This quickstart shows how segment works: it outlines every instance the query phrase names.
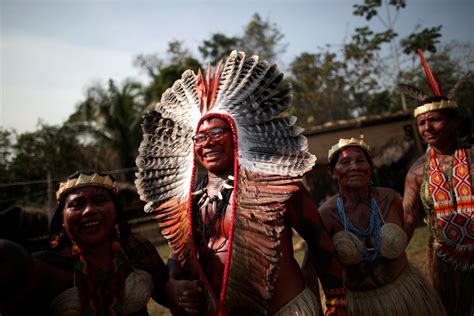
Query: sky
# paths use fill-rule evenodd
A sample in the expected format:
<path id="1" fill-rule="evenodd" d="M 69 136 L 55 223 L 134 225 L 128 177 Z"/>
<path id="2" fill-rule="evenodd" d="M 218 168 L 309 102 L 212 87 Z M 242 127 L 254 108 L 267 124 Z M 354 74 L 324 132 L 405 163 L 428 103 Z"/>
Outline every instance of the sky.
<path id="1" fill-rule="evenodd" d="M 328 44 L 337 47 L 348 41 L 355 28 L 368 23 L 362 18 L 352 16 L 353 4 L 363 2 L 359 0 L 211 0 L 205 1 L 154 0 L 0 0 L 0 128 L 14 129 L 19 133 L 35 131 L 41 122 L 51 125 L 61 124 L 72 114 L 79 103 L 84 100 L 86 89 L 95 83 L 106 83 L 110 78 L 119 83 L 129 77 L 147 83 L 147 78 L 133 64 L 133 59 L 139 54 L 158 54 L 164 57 L 169 41 L 180 40 L 200 60 L 197 47 L 214 33 L 222 33 L 228 36 L 240 36 L 254 13 L 259 13 L 262 18 L 276 24 L 284 37 L 282 41 L 288 45 L 285 53 L 279 58 L 283 65 L 290 63 L 295 57 L 303 52 L 314 52 Z M 416 26 L 429 27 L 442 25 L 442 42 L 456 41 L 473 42 L 474 20 L 474 0 L 407 0 L 407 7 L 401 10 L 395 28 L 402 38 L 414 31 Z M 367 25 L 376 30 L 381 28 L 380 23 L 374 19 Z"/>

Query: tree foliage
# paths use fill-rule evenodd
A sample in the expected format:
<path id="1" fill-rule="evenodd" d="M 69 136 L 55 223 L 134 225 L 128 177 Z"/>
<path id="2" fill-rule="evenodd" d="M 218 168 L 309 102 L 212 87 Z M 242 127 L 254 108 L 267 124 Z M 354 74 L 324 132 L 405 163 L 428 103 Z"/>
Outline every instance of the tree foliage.
<path id="1" fill-rule="evenodd" d="M 204 59 L 207 60 L 210 64 L 214 65 L 218 64 L 220 60 L 222 60 L 229 55 L 231 51 L 235 49 L 239 46 L 240 38 L 235 36 L 229 37 L 221 33 L 216 33 L 211 36 L 211 38 L 203 41 L 202 45 L 199 46 L 199 50 Z"/>
<path id="2" fill-rule="evenodd" d="M 345 63 L 337 61 L 336 54 L 327 51 L 316 54 L 304 53 L 296 57 L 290 66 L 291 75 L 291 81 L 293 86 L 294 96 L 291 109 L 291 113 L 300 118 L 299 124 L 305 126 L 320 124 L 330 120 L 346 118 L 351 116 L 351 105 L 347 82 L 344 75 L 345 71 Z"/>
<path id="3" fill-rule="evenodd" d="M 93 143 L 99 145 L 104 150 L 104 154 L 108 152 L 111 156 L 103 157 L 108 159 L 110 169 L 121 168 L 130 168 L 134 167 L 139 143 L 141 140 L 141 131 L 140 127 L 141 117 L 144 107 L 143 101 L 142 86 L 139 82 L 127 81 L 120 87 L 115 84 L 113 80 L 109 80 L 108 86 L 104 87 L 97 85 L 90 87 L 87 91 L 86 100 L 79 104 L 77 111 L 70 117 L 68 123 L 71 124 L 84 135 L 91 137 Z M 133 173 L 127 173 L 127 180 L 133 180 Z"/>
<path id="4" fill-rule="evenodd" d="M 295 99 L 294 106 L 299 107 L 294 113 L 302 113 L 308 122 L 322 123 L 329 120 L 346 119 L 359 115 L 377 114 L 402 109 L 402 104 L 398 98 L 394 86 L 403 68 L 400 58 L 400 46 L 406 54 L 413 54 L 415 45 L 419 44 L 431 51 L 435 51 L 434 47 L 439 44 L 439 38 L 441 34 L 441 26 L 425 29 L 415 32 L 400 40 L 395 28 L 395 24 L 401 9 L 406 8 L 406 2 L 402 0 L 383 1 L 379 0 L 366 0 L 354 5 L 353 15 L 363 17 L 368 23 L 377 18 L 384 28 L 376 33 L 370 25 L 355 28 L 350 40 L 342 48 L 340 53 L 332 51 L 329 46 L 312 55 L 322 61 L 321 56 L 332 57 L 319 64 L 312 61 L 302 62 L 301 59 L 305 54 L 298 56 L 290 67 L 293 77 L 293 83 L 295 87 Z M 316 69 L 330 69 L 330 71 L 322 71 L 314 77 L 303 75 L 313 73 Z M 314 118 L 310 113 L 316 114 Z"/>
<path id="5" fill-rule="evenodd" d="M 180 78 L 182 73 L 187 69 L 197 69 L 201 67 L 200 62 L 190 54 L 189 50 L 184 47 L 182 41 L 173 41 L 169 43 L 167 53 L 167 58 L 161 58 L 158 54 L 140 55 L 137 56 L 134 61 L 134 65 L 145 71 L 148 75 L 151 81 L 143 90 L 143 101 L 145 105 L 150 107 L 160 100 L 161 96 L 176 80 Z"/>
<path id="6" fill-rule="evenodd" d="M 45 180 L 49 172 L 53 179 L 63 178 L 74 171 L 74 170 L 90 166 L 87 156 L 88 150 L 85 145 L 81 144 L 77 138 L 76 130 L 66 125 L 60 126 L 51 126 L 42 124 L 38 131 L 23 133 L 6 145 L 10 147 L 8 150 L 14 153 L 13 157 L 7 164 L 5 168 L 5 172 L 1 178 L 3 183 L 20 182 L 29 182 L 37 180 Z M 17 200 L 25 200 L 43 202 L 47 199 L 46 183 L 30 184 L 32 185 L 12 186 L 6 186 L 0 196 L 2 203 L 0 208 L 4 208 L 9 205 L 13 204 Z"/>
<path id="7" fill-rule="evenodd" d="M 229 37 L 220 33 L 216 33 L 211 35 L 210 39 L 206 40 L 199 46 L 199 50 L 204 58 L 212 64 L 217 64 L 220 60 L 225 58 L 233 50 L 244 50 L 249 56 L 255 54 L 261 58 L 272 62 L 276 62 L 278 57 L 286 51 L 287 44 L 282 43 L 284 36 L 281 32 L 276 24 L 267 19 L 265 20 L 256 12 L 252 17 L 251 21 L 246 25 L 241 36 L 235 36 Z"/>
<path id="8" fill-rule="evenodd" d="M 241 39 L 241 48 L 249 54 L 256 54 L 261 58 L 272 62 L 276 62 L 279 55 L 285 52 L 287 45 L 281 43 L 281 41 L 284 37 L 275 23 L 272 23 L 268 20 L 263 20 L 258 13 L 255 13 L 250 21 L 245 28 L 244 34 Z"/>
<path id="9" fill-rule="evenodd" d="M 379 93 L 394 86 L 402 70 L 401 49 L 408 55 L 416 53 L 417 48 L 434 52 L 441 36 L 441 26 L 416 30 L 404 38 L 399 39 L 399 35 L 395 30 L 396 23 L 401 9 L 406 7 L 406 0 L 392 0 L 388 1 L 376 0 L 365 0 L 360 4 L 354 4 L 353 15 L 365 18 L 368 22 L 376 17 L 384 29 L 379 32 L 374 32 L 369 25 L 356 28 L 351 40 L 344 48 L 344 55 L 348 65 L 350 79 L 358 93 Z M 380 77 L 385 85 L 380 85 Z"/>

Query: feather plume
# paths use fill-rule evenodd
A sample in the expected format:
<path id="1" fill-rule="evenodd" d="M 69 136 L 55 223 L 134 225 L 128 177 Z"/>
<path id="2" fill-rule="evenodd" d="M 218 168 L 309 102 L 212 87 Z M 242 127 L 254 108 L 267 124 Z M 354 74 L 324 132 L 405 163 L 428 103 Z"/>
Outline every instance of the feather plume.
<path id="1" fill-rule="evenodd" d="M 427 62 L 421 49 L 418 49 L 418 53 L 419 55 L 428 80 L 429 85 L 432 91 L 435 96 L 441 96 L 441 92 L 440 92 L 438 84 Z"/>
<path id="2" fill-rule="evenodd" d="M 298 188 L 296 183 L 301 180 L 302 175 L 313 167 L 317 158 L 308 152 L 307 140 L 302 134 L 302 129 L 296 126 L 296 117 L 282 115 L 288 108 L 292 99 L 290 88 L 282 83 L 283 75 L 277 67 L 254 56 L 246 58 L 245 53 L 233 51 L 219 72 L 218 80 L 210 84 L 210 77 L 206 75 L 204 90 L 212 86 L 217 88 L 214 105 L 206 108 L 207 113 L 221 113 L 231 117 L 236 127 L 239 170 L 236 176 L 236 205 L 232 238 L 227 284 L 227 288 L 222 291 L 227 309 L 240 314 L 267 314 L 270 306 L 274 282 L 278 276 L 280 236 L 284 228 L 283 216 L 286 210 L 286 202 Z M 191 71 L 187 71 L 163 95 L 155 110 L 143 117 L 143 139 L 136 162 L 138 167 L 136 185 L 141 198 L 147 202 L 146 209 L 153 211 L 164 236 L 177 254 L 182 265 L 193 275 L 199 274 L 205 280 L 192 252 L 193 241 L 189 234 L 190 225 L 187 207 L 190 198 L 193 164 L 192 143 L 191 138 L 203 113 L 199 111 L 199 96 L 196 88 L 197 76 Z M 216 298 L 206 289 L 205 294 L 208 299 L 208 311 L 216 308 Z"/>
<path id="3" fill-rule="evenodd" d="M 472 78 L 472 73 L 470 72 L 468 72 L 460 78 L 450 90 L 447 95 L 447 98 L 451 100 L 453 100 L 455 97 L 457 89 L 466 81 Z"/>
<path id="4" fill-rule="evenodd" d="M 397 87 L 400 92 L 422 102 L 428 98 L 429 96 L 422 91 L 422 90 L 407 84 L 398 84 Z"/>

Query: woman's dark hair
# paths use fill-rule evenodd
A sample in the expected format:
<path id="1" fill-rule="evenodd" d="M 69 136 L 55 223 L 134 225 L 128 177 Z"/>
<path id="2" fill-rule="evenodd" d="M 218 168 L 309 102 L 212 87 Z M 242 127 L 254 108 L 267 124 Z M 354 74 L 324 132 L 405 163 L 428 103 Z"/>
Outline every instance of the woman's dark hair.
<path id="1" fill-rule="evenodd" d="M 117 194 L 111 190 L 107 189 L 113 201 L 116 213 L 116 220 L 120 233 L 120 237 L 121 241 L 126 240 L 130 236 L 131 232 L 130 228 L 126 219 L 124 211 Z M 63 226 L 63 211 L 65 203 L 65 200 L 68 194 L 74 191 L 74 189 L 69 192 L 65 193 L 60 199 L 57 207 L 52 218 L 50 226 L 50 240 L 61 233 Z M 96 173 L 102 176 L 108 176 L 114 181 L 116 180 L 110 175 L 103 174 L 92 169 L 87 169 L 85 170 L 78 170 L 66 178 L 67 180 L 77 178 L 80 174 L 91 175 Z M 61 236 L 61 244 L 65 242 L 70 244 L 71 242 L 67 235 L 65 236 Z"/>

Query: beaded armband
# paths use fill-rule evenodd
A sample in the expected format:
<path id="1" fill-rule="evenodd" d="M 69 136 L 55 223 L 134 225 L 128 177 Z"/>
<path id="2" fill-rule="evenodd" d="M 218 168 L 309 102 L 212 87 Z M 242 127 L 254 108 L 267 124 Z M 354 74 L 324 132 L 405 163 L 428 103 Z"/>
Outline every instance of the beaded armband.
<path id="1" fill-rule="evenodd" d="M 325 315 L 346 315 L 346 308 L 347 304 L 346 297 L 346 288 L 337 288 L 335 289 L 328 289 L 324 290 L 325 299 L 326 305 L 326 311 Z"/>

